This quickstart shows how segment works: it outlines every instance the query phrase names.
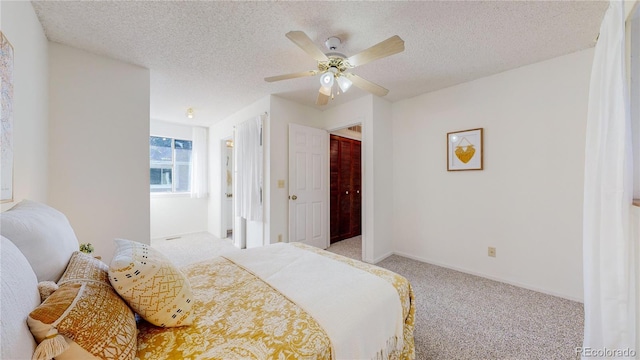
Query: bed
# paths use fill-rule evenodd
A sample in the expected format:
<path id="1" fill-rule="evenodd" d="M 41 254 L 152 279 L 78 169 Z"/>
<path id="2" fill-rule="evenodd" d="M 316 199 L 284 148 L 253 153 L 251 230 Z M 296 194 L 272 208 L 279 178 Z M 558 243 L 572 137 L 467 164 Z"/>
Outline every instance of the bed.
<path id="1" fill-rule="evenodd" d="M 2 237 L 1 258 L 2 302 L 0 354 L 2 359 L 55 358 L 60 360 L 77 358 L 100 359 L 415 359 L 413 335 L 415 305 L 410 283 L 399 275 L 381 268 L 301 244 L 275 244 L 256 249 L 238 251 L 176 269 L 166 257 L 147 245 L 123 239 L 116 240 L 116 252 L 109 266 L 91 256 L 76 251 L 79 244 L 65 216 L 53 208 L 30 201 L 24 201 L 0 215 Z M 38 290 L 51 285 L 55 291 L 42 302 Z"/>

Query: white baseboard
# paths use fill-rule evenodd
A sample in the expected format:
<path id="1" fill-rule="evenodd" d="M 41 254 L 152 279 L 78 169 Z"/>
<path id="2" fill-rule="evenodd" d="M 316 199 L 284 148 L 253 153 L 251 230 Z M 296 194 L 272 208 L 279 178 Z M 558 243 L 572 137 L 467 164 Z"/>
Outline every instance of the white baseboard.
<path id="1" fill-rule="evenodd" d="M 373 264 L 376 264 L 385 259 L 395 254 L 393 253 L 395 252 L 389 252 L 389 253 L 382 255 L 382 256 L 375 259 L 374 260 Z"/>
<path id="2" fill-rule="evenodd" d="M 216 236 L 210 233 L 206 230 L 202 231 L 191 232 L 185 233 L 181 233 L 152 238 L 149 240 L 154 241 L 159 241 L 166 240 L 170 238 L 181 237 L 195 234 L 206 233 Z"/>
<path id="3" fill-rule="evenodd" d="M 534 286 L 500 278 L 459 267 L 453 266 L 417 256 L 398 251 L 394 251 L 393 254 L 426 263 L 450 269 L 473 275 L 504 283 L 512 285 L 534 291 L 582 303 L 584 302 L 583 299 L 576 298 L 572 296 L 551 291 Z"/>

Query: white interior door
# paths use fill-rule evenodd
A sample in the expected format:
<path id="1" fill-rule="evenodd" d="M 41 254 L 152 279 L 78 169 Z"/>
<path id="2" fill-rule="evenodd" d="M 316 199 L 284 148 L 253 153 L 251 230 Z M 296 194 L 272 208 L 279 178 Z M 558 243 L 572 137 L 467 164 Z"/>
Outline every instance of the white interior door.
<path id="1" fill-rule="evenodd" d="M 289 123 L 289 242 L 299 242 L 325 249 L 329 246 L 328 205 L 329 201 L 328 182 L 328 133 L 323 130 Z"/>

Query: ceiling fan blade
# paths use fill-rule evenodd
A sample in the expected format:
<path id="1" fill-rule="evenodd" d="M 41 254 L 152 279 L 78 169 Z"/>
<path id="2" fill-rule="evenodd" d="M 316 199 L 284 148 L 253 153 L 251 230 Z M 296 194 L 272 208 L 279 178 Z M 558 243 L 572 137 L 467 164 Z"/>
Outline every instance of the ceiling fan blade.
<path id="1" fill-rule="evenodd" d="M 371 82 L 357 75 L 349 73 L 344 74 L 351 80 L 354 85 L 375 95 L 382 97 L 388 94 L 389 90 L 381 86 Z"/>
<path id="2" fill-rule="evenodd" d="M 311 71 L 306 71 L 288 74 L 276 76 L 268 77 L 264 79 L 267 82 L 272 82 L 290 79 L 304 77 L 312 76 L 316 75 L 320 72 L 316 70 L 309 70 Z"/>
<path id="3" fill-rule="evenodd" d="M 397 34 L 359 53 L 352 56 L 347 59 L 349 63 L 352 67 L 357 67 L 375 60 L 395 54 L 404 51 L 404 42 Z"/>
<path id="4" fill-rule="evenodd" d="M 302 31 L 291 31 L 286 34 L 287 39 L 288 38 L 302 49 L 312 57 L 318 61 L 328 61 L 328 58 L 321 49 L 317 47 L 309 37 Z"/>
<path id="5" fill-rule="evenodd" d="M 325 93 L 322 92 L 323 88 L 321 87 L 319 91 L 316 103 L 316 105 L 320 105 L 320 106 L 329 104 L 328 103 L 330 98 L 330 96 Z"/>

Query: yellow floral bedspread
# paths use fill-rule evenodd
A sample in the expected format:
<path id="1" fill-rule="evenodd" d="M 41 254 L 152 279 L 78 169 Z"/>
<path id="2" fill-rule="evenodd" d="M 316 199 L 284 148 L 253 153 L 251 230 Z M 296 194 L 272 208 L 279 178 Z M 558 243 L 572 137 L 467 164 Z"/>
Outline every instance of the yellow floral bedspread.
<path id="1" fill-rule="evenodd" d="M 217 258 L 187 266 L 182 269 L 189 279 L 195 298 L 193 307 L 195 314 L 193 325 L 176 328 L 160 328 L 143 321 L 139 323 L 137 359 L 220 359 L 224 360 L 247 359 L 310 359 L 332 359 L 330 340 L 324 331 L 310 315 L 260 279 L 225 258 Z M 413 334 L 415 310 L 413 293 L 409 282 L 404 278 L 390 271 L 301 244 L 293 244 L 305 249 L 344 262 L 385 279 L 395 287 L 400 295 L 405 320 L 404 333 L 404 348 L 400 359 L 415 359 Z"/>

